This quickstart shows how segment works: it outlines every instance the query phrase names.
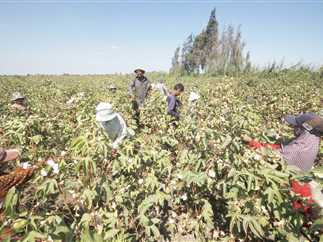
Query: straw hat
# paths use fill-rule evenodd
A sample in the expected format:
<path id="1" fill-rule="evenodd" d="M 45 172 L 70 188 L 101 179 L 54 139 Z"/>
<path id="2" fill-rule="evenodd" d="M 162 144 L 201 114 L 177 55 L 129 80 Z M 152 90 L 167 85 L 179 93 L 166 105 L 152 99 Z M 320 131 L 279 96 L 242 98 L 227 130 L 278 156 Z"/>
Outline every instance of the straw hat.
<path id="1" fill-rule="evenodd" d="M 142 72 L 140 73 L 145 74 L 145 70 L 138 68 L 134 70 L 134 73 L 138 74 L 136 73 L 140 72 Z"/>

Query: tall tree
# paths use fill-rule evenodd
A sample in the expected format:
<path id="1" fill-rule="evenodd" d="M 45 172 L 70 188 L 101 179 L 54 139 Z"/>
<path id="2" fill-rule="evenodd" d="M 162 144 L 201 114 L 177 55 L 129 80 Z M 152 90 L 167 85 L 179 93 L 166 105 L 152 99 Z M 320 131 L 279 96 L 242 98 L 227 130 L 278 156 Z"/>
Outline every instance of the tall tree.
<path id="1" fill-rule="evenodd" d="M 205 33 L 206 32 L 207 43 L 205 47 L 205 51 L 207 56 L 214 56 L 215 53 L 213 52 L 217 52 L 217 50 L 219 43 L 219 39 L 218 22 L 216 18 L 216 9 L 214 8 L 211 13 L 206 29 Z"/>
<path id="2" fill-rule="evenodd" d="M 184 69 L 187 74 L 190 74 L 194 72 L 195 66 L 193 52 L 193 47 L 194 39 L 193 34 L 190 34 L 187 38 L 183 45 L 182 50 L 182 65 Z"/>
<path id="3" fill-rule="evenodd" d="M 232 44 L 231 60 L 231 64 L 233 67 L 235 72 L 239 72 L 242 71 L 243 67 L 243 50 L 245 46 L 245 44 L 242 40 L 242 38 L 240 26 L 239 26 L 236 32 L 236 35 L 234 40 Z M 249 57 L 250 59 L 250 56 Z"/>
<path id="4" fill-rule="evenodd" d="M 250 54 L 248 53 L 246 57 L 243 53 L 245 45 L 243 41 L 240 27 L 235 31 L 231 25 L 223 30 L 222 35 L 219 31 L 219 25 L 216 16 L 216 9 L 214 8 L 211 12 L 208 23 L 205 29 L 194 38 L 192 34 L 185 41 L 182 48 L 182 55 L 179 62 L 179 49 L 176 50 L 172 62 L 172 70 L 177 66 L 181 66 L 182 70 L 187 74 L 198 73 L 206 73 L 213 74 L 220 73 L 225 74 L 241 72 L 251 69 Z"/>
<path id="5" fill-rule="evenodd" d="M 172 59 L 172 66 L 170 72 L 173 73 L 179 73 L 180 71 L 180 49 L 181 51 L 180 47 L 177 47 L 175 50 L 174 55 Z"/>

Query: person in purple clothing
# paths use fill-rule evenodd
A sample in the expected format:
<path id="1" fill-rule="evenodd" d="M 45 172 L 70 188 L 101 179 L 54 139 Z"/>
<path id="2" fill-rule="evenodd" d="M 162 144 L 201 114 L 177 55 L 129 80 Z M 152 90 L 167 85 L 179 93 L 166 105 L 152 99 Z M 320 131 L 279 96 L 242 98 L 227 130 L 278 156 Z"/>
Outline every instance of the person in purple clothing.
<path id="1" fill-rule="evenodd" d="M 248 141 L 250 148 L 255 149 L 266 147 L 272 148 L 278 151 L 288 165 L 294 166 L 302 171 L 306 172 L 311 170 L 317 157 L 319 153 L 320 147 L 320 140 L 322 136 L 323 132 L 323 119 L 319 116 L 313 113 L 308 112 L 297 115 L 288 115 L 283 118 L 294 130 L 295 137 L 292 141 L 286 144 L 270 144 L 262 143 L 258 141 L 252 139 Z M 248 139 L 243 139 L 246 141 Z"/>
<path id="2" fill-rule="evenodd" d="M 179 83 L 177 84 L 176 84 L 174 88 L 167 97 L 167 102 L 168 106 L 167 110 L 167 114 L 170 115 L 176 119 L 174 120 L 179 120 L 180 116 L 178 109 L 181 105 L 181 103 L 177 98 L 183 91 L 184 93 L 184 88 L 183 84 Z"/>

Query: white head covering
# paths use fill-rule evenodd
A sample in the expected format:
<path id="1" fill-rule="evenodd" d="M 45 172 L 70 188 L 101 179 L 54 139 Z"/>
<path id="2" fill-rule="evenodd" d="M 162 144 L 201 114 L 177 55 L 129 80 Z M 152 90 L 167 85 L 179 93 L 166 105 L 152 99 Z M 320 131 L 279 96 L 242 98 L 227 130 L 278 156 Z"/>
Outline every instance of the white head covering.
<path id="1" fill-rule="evenodd" d="M 200 97 L 200 95 L 199 94 L 195 92 L 191 92 L 189 98 L 189 100 L 190 102 L 198 100 Z"/>
<path id="2" fill-rule="evenodd" d="M 96 108 L 96 120 L 99 122 L 103 122 L 111 120 L 116 117 L 117 114 L 113 111 L 112 105 L 109 103 L 104 103 L 102 102 L 98 104 Z"/>
<path id="3" fill-rule="evenodd" d="M 314 181 L 311 181 L 309 184 L 311 188 L 312 198 L 322 209 L 323 207 L 323 195 L 321 191 L 321 189 L 319 185 L 319 184 Z"/>

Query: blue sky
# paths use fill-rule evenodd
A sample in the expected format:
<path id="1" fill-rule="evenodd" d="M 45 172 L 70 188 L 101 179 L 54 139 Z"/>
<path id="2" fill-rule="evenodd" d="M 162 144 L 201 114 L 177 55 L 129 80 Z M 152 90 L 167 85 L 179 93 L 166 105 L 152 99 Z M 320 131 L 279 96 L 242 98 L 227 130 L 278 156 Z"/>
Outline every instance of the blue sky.
<path id="1" fill-rule="evenodd" d="M 323 1 L 315 0 L 303 1 L 202 1 L 112 1 L 59 0 L 35 1 L 12 1 L 0 0 L 0 74 L 52 73 L 56 74 L 65 73 L 107 73 L 130 72 L 137 67 L 142 67 L 149 71 L 169 69 L 174 49 L 183 42 L 190 33 L 198 33 L 206 26 L 212 7 L 217 7 L 217 15 L 221 28 L 225 25 L 231 24 L 235 26 L 241 25 L 242 35 L 247 44 L 246 49 L 250 51 L 252 62 L 257 65 L 262 66 L 274 60 L 280 61 L 283 59 L 288 64 L 300 61 L 317 65 L 323 65 Z"/>

